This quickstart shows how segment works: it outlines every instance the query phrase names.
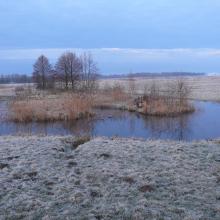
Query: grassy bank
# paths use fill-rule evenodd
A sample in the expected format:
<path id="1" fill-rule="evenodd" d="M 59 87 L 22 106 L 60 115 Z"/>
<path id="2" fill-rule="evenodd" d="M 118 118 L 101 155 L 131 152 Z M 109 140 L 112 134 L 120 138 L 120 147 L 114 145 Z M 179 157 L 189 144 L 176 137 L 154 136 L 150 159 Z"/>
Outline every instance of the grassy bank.
<path id="1" fill-rule="evenodd" d="M 0 219 L 102 219 L 106 220 L 117 219 L 130 219 L 134 220 L 161 219 L 180 220 L 184 219 L 197 220 L 207 219 L 218 220 L 220 215 L 220 190 L 219 186 L 220 180 L 220 149 L 218 141 L 188 143 L 169 141 L 150 141 L 114 138 L 116 139 L 98 138 L 79 146 L 72 137 L 0 137 L 0 183 L 1 187 L 0 194 Z"/>

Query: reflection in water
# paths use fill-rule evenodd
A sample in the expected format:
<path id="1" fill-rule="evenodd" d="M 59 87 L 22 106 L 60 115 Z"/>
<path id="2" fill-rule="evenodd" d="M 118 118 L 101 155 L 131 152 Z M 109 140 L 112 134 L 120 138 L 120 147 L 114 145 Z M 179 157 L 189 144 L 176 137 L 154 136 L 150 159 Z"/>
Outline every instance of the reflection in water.
<path id="1" fill-rule="evenodd" d="M 87 120 L 80 120 L 75 122 L 69 123 L 67 122 L 63 123 L 63 127 L 67 130 L 72 134 L 77 135 L 75 136 L 86 135 L 92 135 L 94 130 L 95 122 L 96 121 L 89 119 L 85 119 Z"/>
<path id="2" fill-rule="evenodd" d="M 45 123 L 13 123 L 9 122 L 7 123 L 3 123 L 5 128 L 4 130 L 2 125 L 1 124 L 0 135 L 1 135 L 8 134 L 6 133 L 20 135 L 24 134 L 29 135 L 35 135 L 33 134 L 40 135 L 64 135 L 73 134 L 77 136 L 84 135 L 92 135 L 94 128 L 94 121 L 90 120 L 80 120 L 80 121 L 68 123 L 69 122 L 65 122 Z"/>
<path id="3" fill-rule="evenodd" d="M 177 117 L 150 117 L 140 115 L 136 113 L 123 112 L 118 110 L 96 110 L 96 117 L 92 119 L 86 119 L 73 122 L 38 123 L 17 123 L 7 122 L 3 120 L 0 120 L 0 135 L 62 135 L 78 135 L 106 136 L 110 137 L 115 135 L 125 137 L 136 137 L 156 139 L 163 139 L 186 140 L 201 139 L 220 138 L 220 105 L 215 103 L 206 102 L 196 102 L 197 109 L 201 110 L 191 114 L 184 115 Z M 0 102 L 0 112 L 3 118 L 6 115 L 7 111 L 6 103 Z"/>
<path id="4" fill-rule="evenodd" d="M 180 140 L 184 140 L 187 135 L 188 134 L 190 129 L 189 129 L 188 125 L 189 115 L 185 115 L 180 117 L 159 118 L 151 117 L 145 118 L 144 123 L 145 121 L 145 128 L 151 133 L 152 137 L 159 139 L 160 138 L 164 138 L 168 136 L 169 136 L 170 139 Z"/>

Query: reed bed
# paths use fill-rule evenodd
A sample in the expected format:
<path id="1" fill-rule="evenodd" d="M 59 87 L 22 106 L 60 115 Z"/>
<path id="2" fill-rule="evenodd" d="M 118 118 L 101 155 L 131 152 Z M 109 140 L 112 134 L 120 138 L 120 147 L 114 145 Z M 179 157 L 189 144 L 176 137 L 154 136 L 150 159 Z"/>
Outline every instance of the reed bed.
<path id="1" fill-rule="evenodd" d="M 55 121 L 59 121 L 76 120 L 84 117 L 88 117 L 92 115 L 92 109 L 91 111 L 92 103 L 92 98 L 83 95 L 73 94 L 64 94 L 66 95 L 61 95 L 54 98 L 46 97 L 39 99 L 15 100 L 10 103 L 10 110 L 11 112 L 9 117 L 12 121 L 19 122 L 34 122 L 32 121 L 40 122 Z"/>

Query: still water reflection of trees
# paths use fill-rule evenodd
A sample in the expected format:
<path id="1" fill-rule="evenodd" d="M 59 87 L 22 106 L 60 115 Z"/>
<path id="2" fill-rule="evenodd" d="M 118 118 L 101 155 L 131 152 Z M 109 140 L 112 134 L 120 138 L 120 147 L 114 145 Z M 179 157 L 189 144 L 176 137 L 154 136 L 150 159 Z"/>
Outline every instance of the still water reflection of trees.
<path id="1" fill-rule="evenodd" d="M 154 138 L 164 138 L 166 137 L 171 139 L 182 140 L 186 139 L 187 136 L 190 131 L 189 126 L 189 118 L 187 115 L 183 115 L 185 116 L 169 118 L 165 118 L 149 117 L 144 120 L 145 124 L 145 127 L 147 130 L 151 135 L 150 136 Z"/>
<path id="2" fill-rule="evenodd" d="M 169 139 L 182 140 L 189 139 L 187 138 L 190 133 L 190 117 L 192 117 L 188 114 L 177 117 L 148 117 L 140 115 L 133 113 L 126 113 L 122 114 L 121 112 L 121 115 L 116 117 L 118 118 L 113 117 L 113 120 L 122 121 L 124 121 L 126 126 L 129 131 L 130 136 L 140 136 L 146 138 L 159 139 L 157 138 Z M 143 127 L 142 129 L 142 125 L 143 123 Z M 139 134 L 142 133 L 141 135 Z"/>
<path id="3" fill-rule="evenodd" d="M 157 139 L 158 138 L 169 139 L 182 140 L 186 140 L 190 134 L 190 120 L 191 115 L 185 115 L 178 117 L 169 118 L 159 117 L 147 117 L 134 113 L 124 112 L 117 110 L 96 110 L 96 117 L 93 119 L 85 119 L 72 122 L 39 123 L 29 123 L 25 124 L 23 123 L 1 122 L 0 131 L 0 135 L 46 135 L 77 135 L 75 136 L 84 135 L 107 136 L 113 136 L 115 135 L 129 137 L 137 137 Z"/>
<path id="4" fill-rule="evenodd" d="M 102 128 L 107 131 L 99 130 L 98 132 L 108 136 L 114 134 L 114 130 L 117 130 L 117 136 L 121 136 L 151 138 L 155 139 L 158 138 L 168 139 L 183 140 L 188 139 L 190 132 L 190 120 L 191 115 L 189 114 L 184 115 L 177 117 L 147 117 L 139 114 L 117 111 L 112 111 L 108 113 L 112 116 L 108 117 L 105 115 Z M 98 122 L 95 126 L 95 129 L 97 126 Z"/>
<path id="5" fill-rule="evenodd" d="M 25 134 L 28 135 L 72 135 L 72 134 L 77 136 L 84 135 L 92 135 L 94 127 L 94 121 L 92 120 L 79 120 L 81 121 L 71 122 L 66 122 L 46 123 L 13 123 L 12 129 L 12 133 L 19 135 Z"/>

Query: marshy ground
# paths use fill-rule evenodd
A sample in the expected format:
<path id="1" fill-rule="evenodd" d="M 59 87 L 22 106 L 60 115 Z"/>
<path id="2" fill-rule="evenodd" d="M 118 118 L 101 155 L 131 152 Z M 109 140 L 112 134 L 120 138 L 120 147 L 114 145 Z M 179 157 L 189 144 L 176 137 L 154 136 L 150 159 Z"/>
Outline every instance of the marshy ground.
<path id="1" fill-rule="evenodd" d="M 148 141 L 132 139 L 111 138 L 97 138 L 78 146 L 72 137 L 0 137 L 0 183 L 1 187 L 0 196 L 0 219 L 133 219 L 194 219 L 219 219 L 220 213 L 220 143 L 216 141 L 205 141 L 190 143 L 166 141 Z"/>
<path id="2" fill-rule="evenodd" d="M 115 138 L 95 138 L 85 143 L 82 139 L 78 141 L 70 136 L 58 137 L 28 136 L 24 137 L 2 136 L 0 140 L 0 219 L 74 219 L 79 220 L 94 219 L 129 219 L 140 220 L 144 219 L 195 220 L 219 219 L 220 213 L 220 141 L 179 142 L 171 141 Z M 219 101 L 220 94 L 219 83 L 220 78 L 201 77 L 197 78 L 187 78 L 189 84 L 193 86 L 190 98 L 194 99 Z M 0 96 L 7 100 L 15 95 L 14 85 L 0 87 Z M 143 80 L 137 81 L 137 87 L 142 89 Z M 168 83 L 164 80 L 157 79 L 159 83 Z M 145 79 L 145 83 L 150 82 L 152 79 Z M 122 83 L 127 81 L 121 78 Z M 110 79 L 108 83 L 113 83 Z"/>

